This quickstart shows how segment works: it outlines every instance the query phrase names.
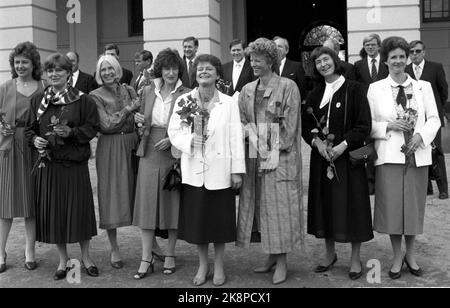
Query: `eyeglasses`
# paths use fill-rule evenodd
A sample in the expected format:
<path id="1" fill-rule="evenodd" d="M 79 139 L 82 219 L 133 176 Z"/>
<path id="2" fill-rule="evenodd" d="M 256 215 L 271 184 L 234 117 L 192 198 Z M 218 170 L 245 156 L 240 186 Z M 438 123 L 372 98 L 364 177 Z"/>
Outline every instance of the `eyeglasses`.
<path id="1" fill-rule="evenodd" d="M 423 50 L 419 49 L 415 49 L 417 50 L 410 50 L 410 53 L 413 54 L 419 54 L 423 52 Z"/>

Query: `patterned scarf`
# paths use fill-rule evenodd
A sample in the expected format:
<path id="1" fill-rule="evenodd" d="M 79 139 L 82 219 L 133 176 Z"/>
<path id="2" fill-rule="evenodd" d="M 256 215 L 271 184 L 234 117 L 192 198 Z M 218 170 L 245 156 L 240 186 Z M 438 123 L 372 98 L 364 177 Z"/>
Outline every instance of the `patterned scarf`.
<path id="1" fill-rule="evenodd" d="M 58 105 L 68 105 L 80 99 L 80 98 L 84 93 L 74 88 L 69 84 L 65 90 L 55 94 L 53 90 L 52 86 L 47 87 L 44 93 L 44 96 L 39 107 L 37 114 L 37 120 L 39 121 L 42 116 L 46 111 L 49 105 L 49 104 Z"/>

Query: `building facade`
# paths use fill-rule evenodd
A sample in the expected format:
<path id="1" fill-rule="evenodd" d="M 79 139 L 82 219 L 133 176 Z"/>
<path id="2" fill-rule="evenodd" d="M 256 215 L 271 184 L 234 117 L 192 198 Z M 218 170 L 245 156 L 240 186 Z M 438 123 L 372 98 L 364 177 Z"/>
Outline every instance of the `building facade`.
<path id="1" fill-rule="evenodd" d="M 134 71 L 134 53 L 144 48 L 156 55 L 162 48 L 171 47 L 181 51 L 181 42 L 184 37 L 196 36 L 200 41 L 199 53 L 210 53 L 220 57 L 223 62 L 229 61 L 228 44 L 234 37 L 250 41 L 260 36 L 271 38 L 276 35 L 287 37 L 291 45 L 290 58 L 307 62 L 310 51 L 328 36 L 333 36 L 340 40 L 344 56 L 351 62 L 358 60 L 363 37 L 375 31 L 383 38 L 392 35 L 399 35 L 409 40 L 422 39 L 427 46 L 429 59 L 443 63 L 448 80 L 450 77 L 450 29 L 449 0 L 337 0 L 333 1 L 319 0 L 283 1 L 283 5 L 275 5 L 273 1 L 239 0 L 0 0 L 0 83 L 10 78 L 8 54 L 18 42 L 29 40 L 37 44 L 43 58 L 55 51 L 77 50 L 81 58 L 80 68 L 84 71 L 91 73 L 95 70 L 95 63 L 105 44 L 115 42 L 121 49 L 120 59 L 123 66 Z"/>

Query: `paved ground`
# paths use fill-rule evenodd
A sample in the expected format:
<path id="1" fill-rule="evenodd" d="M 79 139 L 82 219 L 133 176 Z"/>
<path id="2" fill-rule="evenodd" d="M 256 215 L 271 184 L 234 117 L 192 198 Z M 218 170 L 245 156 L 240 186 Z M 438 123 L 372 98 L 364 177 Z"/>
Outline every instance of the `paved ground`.
<path id="1" fill-rule="evenodd" d="M 373 284 L 369 283 L 365 276 L 356 282 L 350 281 L 347 276 L 350 249 L 349 245 L 337 244 L 337 252 L 339 260 L 331 272 L 324 274 L 316 274 L 311 271 L 321 259 L 324 249 L 323 242 L 307 235 L 305 246 L 288 256 L 289 276 L 287 282 L 277 287 L 282 288 L 327 287 L 341 288 L 346 287 L 450 287 L 450 200 L 441 201 L 437 197 L 437 189 L 435 185 L 435 195 L 427 197 L 427 205 L 424 235 L 418 237 L 417 248 L 419 254 L 418 261 L 425 271 L 424 277 L 416 278 L 404 269 L 402 278 L 393 282 L 387 274 L 391 264 L 391 246 L 387 236 L 375 234 L 375 239 L 362 246 L 362 259 L 365 263 L 371 259 L 378 259 L 381 265 L 381 282 Z M 177 272 L 170 276 L 162 275 L 162 262 L 156 264 L 155 273 L 141 281 L 134 281 L 132 277 L 138 267 L 141 253 L 140 235 L 138 229 L 131 227 L 120 229 L 119 235 L 125 266 L 122 270 L 113 270 L 109 264 L 109 251 L 106 233 L 101 230 L 91 243 L 91 253 L 100 270 L 101 276 L 93 279 L 82 272 L 82 280 L 80 285 L 72 285 L 66 282 L 54 282 L 52 278 L 58 261 L 57 254 L 54 245 L 37 244 L 37 259 L 40 267 L 34 272 L 28 272 L 23 268 L 24 256 L 23 220 L 17 220 L 13 226 L 7 249 L 8 255 L 8 270 L 0 276 L 0 287 L 12 288 L 19 287 L 32 288 L 36 287 L 55 288 L 97 288 L 101 287 L 114 288 L 122 287 L 133 288 L 193 288 L 191 281 L 196 272 L 197 258 L 195 247 L 181 241 L 177 243 Z M 256 244 L 246 251 L 231 245 L 226 246 L 226 270 L 228 281 L 225 287 L 232 288 L 272 288 L 271 274 L 253 274 L 252 269 L 265 261 L 265 255 Z M 304 177 L 306 186 L 309 169 L 309 155 L 305 149 L 304 164 Z M 78 258 L 80 254 L 78 245 L 70 245 L 69 250 L 71 258 Z M 447 153 L 447 169 L 450 177 L 450 155 Z M 211 280 L 201 288 L 213 288 Z M 93 171 L 94 194 L 96 191 L 96 177 Z M 91 161 L 91 170 L 93 170 L 93 161 Z M 164 248 L 165 243 L 160 241 Z"/>

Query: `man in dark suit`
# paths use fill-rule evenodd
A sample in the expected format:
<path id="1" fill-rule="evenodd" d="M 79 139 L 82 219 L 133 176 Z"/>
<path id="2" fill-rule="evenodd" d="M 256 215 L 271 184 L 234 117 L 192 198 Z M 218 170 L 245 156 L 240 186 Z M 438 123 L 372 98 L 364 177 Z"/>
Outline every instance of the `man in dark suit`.
<path id="1" fill-rule="evenodd" d="M 135 81 L 133 86 L 137 94 L 140 96 L 144 87 L 150 84 L 153 78 L 151 68 L 153 61 L 153 54 L 149 51 L 143 50 L 135 54 L 135 64 L 139 72 L 139 74 Z"/>
<path id="2" fill-rule="evenodd" d="M 104 48 L 104 54 L 114 56 L 120 63 L 119 59 L 120 51 L 117 45 L 115 44 L 106 44 Z M 133 78 L 133 73 L 130 71 L 122 67 L 123 73 L 123 75 L 120 81 L 121 84 L 125 84 L 130 85 Z"/>
<path id="3" fill-rule="evenodd" d="M 444 70 L 442 64 L 425 60 L 426 52 L 426 46 L 422 41 L 416 40 L 410 43 L 410 58 L 412 63 L 407 66 L 406 71 L 411 77 L 417 80 L 422 80 L 430 82 L 432 87 L 439 114 L 441 121 L 442 127 L 446 126 L 444 120 L 445 107 L 448 97 L 448 86 Z M 441 130 L 439 130 L 434 142 L 436 155 L 433 155 L 433 165 L 429 175 L 434 176 L 439 190 L 439 199 L 448 199 L 448 182 L 447 178 L 444 153 L 442 147 Z M 428 190 L 429 194 L 433 194 L 433 190 L 430 178 L 429 177 Z"/>
<path id="4" fill-rule="evenodd" d="M 69 51 L 66 55 L 72 64 L 72 75 L 70 81 L 72 86 L 82 92 L 88 94 L 97 88 L 97 84 L 95 81 L 94 77 L 90 75 L 79 70 L 79 62 L 80 58 L 78 53 L 73 51 Z"/>
<path id="5" fill-rule="evenodd" d="M 324 42 L 323 47 L 326 47 L 331 49 L 335 51 L 338 55 L 339 57 L 340 51 L 340 45 L 338 41 L 332 38 L 329 38 Z M 345 73 L 344 72 L 344 77 L 348 79 L 354 79 L 353 72 L 353 65 L 347 62 L 341 60 L 341 64 L 344 69 Z"/>
<path id="6" fill-rule="evenodd" d="M 286 77 L 294 81 L 297 85 L 300 91 L 302 101 L 306 99 L 306 87 L 305 72 L 301 62 L 298 62 L 287 59 L 286 57 L 289 51 L 289 43 L 287 39 L 277 36 L 273 40 L 276 44 L 280 52 L 280 56 L 281 60 L 280 67 L 277 73 L 282 77 Z"/>
<path id="7" fill-rule="evenodd" d="M 241 92 L 242 89 L 246 84 L 255 80 L 255 77 L 249 60 L 245 58 L 245 45 L 242 40 L 238 39 L 234 39 L 229 46 L 233 61 L 227 63 L 223 65 L 222 69 L 224 74 L 223 79 L 231 83 L 231 88 L 228 94 L 232 96 L 237 92 Z"/>
<path id="8" fill-rule="evenodd" d="M 371 83 L 387 78 L 389 71 L 385 63 L 381 63 L 380 49 L 381 45 L 381 37 L 377 34 L 371 34 L 363 39 L 363 47 L 367 56 L 354 64 L 353 77 L 354 79 L 362 84 L 367 94 L 367 92 Z M 369 162 L 367 165 L 367 174 L 369 191 L 370 195 L 375 193 L 375 168 L 373 162 Z M 372 139 L 367 139 L 366 143 L 372 142 Z"/>
<path id="9" fill-rule="evenodd" d="M 194 64 L 199 45 L 199 40 L 194 37 L 188 37 L 183 40 L 183 50 L 184 54 L 183 59 L 183 69 L 184 69 L 182 77 L 183 86 L 188 88 L 193 89 L 198 86 L 196 79 L 194 68 Z"/>

